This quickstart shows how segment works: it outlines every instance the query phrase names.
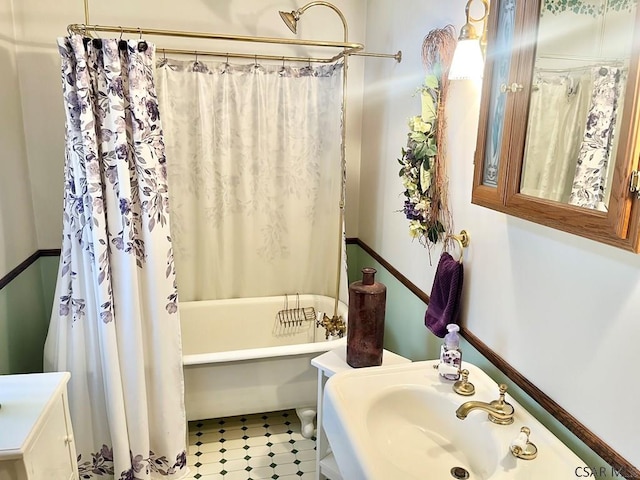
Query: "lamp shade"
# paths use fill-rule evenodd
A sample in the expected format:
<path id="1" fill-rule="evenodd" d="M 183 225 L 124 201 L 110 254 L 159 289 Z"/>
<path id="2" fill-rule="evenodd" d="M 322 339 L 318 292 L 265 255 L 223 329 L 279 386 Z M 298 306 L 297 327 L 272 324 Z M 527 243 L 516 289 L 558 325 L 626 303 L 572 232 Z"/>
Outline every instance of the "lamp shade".
<path id="1" fill-rule="evenodd" d="M 460 79 L 481 79 L 483 75 L 484 65 L 483 56 L 478 39 L 464 39 L 458 41 L 455 50 L 448 76 L 449 80 Z"/>

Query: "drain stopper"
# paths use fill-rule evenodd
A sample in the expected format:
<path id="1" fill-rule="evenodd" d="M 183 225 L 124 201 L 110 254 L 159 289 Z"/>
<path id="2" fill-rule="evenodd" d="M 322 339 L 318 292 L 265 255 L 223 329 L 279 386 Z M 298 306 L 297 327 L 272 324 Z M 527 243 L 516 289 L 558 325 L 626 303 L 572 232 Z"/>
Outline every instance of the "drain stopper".
<path id="1" fill-rule="evenodd" d="M 450 471 L 451 474 L 453 478 L 458 479 L 466 479 L 470 478 L 470 474 L 469 473 L 465 468 L 459 467 L 453 467 Z"/>

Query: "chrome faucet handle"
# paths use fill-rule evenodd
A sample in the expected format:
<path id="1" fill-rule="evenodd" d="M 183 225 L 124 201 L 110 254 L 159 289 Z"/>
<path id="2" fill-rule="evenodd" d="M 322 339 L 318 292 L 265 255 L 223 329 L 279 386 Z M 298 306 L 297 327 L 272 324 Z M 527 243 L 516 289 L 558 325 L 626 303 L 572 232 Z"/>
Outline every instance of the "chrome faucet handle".
<path id="1" fill-rule="evenodd" d="M 459 371 L 461 375 L 461 379 L 454 383 L 453 388 L 454 392 L 460 395 L 467 396 L 472 396 L 475 392 L 475 386 L 468 381 L 469 373 L 468 369 L 464 369 Z"/>
<path id="2" fill-rule="evenodd" d="M 535 444 L 529 441 L 530 433 L 530 429 L 524 425 L 520 431 L 519 435 L 512 442 L 510 446 L 510 452 L 516 457 L 525 460 L 534 460 L 537 456 L 538 450 Z"/>

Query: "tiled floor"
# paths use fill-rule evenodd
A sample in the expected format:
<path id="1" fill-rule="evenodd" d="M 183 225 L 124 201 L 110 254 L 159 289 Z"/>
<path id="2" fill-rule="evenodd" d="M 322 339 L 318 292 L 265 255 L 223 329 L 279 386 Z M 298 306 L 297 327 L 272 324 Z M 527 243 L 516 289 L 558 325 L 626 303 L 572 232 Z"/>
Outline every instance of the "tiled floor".
<path id="1" fill-rule="evenodd" d="M 191 473 L 187 480 L 195 479 L 204 480 L 248 480 L 269 479 L 286 480 L 313 479 L 315 470 L 315 439 L 306 439 L 301 436 L 299 419 L 293 410 L 189 422 L 189 440 L 188 463 Z"/>

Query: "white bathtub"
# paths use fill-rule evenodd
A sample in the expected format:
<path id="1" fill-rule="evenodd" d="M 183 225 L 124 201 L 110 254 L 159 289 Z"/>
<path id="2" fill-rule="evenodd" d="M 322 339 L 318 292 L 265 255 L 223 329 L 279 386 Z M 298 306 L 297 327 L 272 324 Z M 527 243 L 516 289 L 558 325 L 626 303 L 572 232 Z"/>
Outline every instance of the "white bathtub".
<path id="1" fill-rule="evenodd" d="M 272 297 L 188 302 L 180 302 L 185 384 L 185 403 L 188 420 L 204 419 L 247 414 L 302 407 L 315 407 L 317 400 L 317 370 L 309 364 L 312 358 L 346 343 L 346 338 L 325 340 L 325 328 L 315 326 L 316 321 L 308 321 L 298 325 L 279 323 L 277 313 L 284 308 L 288 300 L 288 308 L 296 308 L 296 295 Z M 333 317 L 334 301 L 331 297 L 311 295 L 299 295 L 299 307 L 314 307 L 317 314 Z M 346 320 L 348 308 L 341 302 L 337 312 Z"/>

